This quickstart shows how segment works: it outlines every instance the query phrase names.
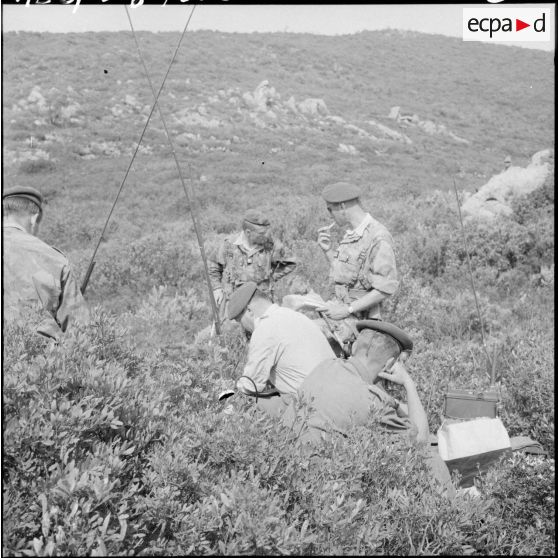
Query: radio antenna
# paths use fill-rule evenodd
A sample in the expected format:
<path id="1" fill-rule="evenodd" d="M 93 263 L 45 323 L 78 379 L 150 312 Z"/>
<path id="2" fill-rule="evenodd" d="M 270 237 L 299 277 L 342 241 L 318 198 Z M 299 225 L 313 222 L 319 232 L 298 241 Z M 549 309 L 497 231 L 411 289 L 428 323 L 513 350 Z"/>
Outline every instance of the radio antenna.
<path id="1" fill-rule="evenodd" d="M 491 372 L 491 382 L 494 382 L 495 367 L 489 354 L 486 344 L 484 333 L 484 325 L 480 309 L 477 293 L 475 286 L 472 270 L 471 259 L 464 227 L 457 188 L 456 186 L 455 177 L 453 177 L 453 184 L 457 205 L 461 230 L 466 257 L 469 276 L 472 290 L 474 297 L 476 309 L 480 324 L 480 329 L 483 348 L 487 358 L 487 364 L 488 368 Z"/>

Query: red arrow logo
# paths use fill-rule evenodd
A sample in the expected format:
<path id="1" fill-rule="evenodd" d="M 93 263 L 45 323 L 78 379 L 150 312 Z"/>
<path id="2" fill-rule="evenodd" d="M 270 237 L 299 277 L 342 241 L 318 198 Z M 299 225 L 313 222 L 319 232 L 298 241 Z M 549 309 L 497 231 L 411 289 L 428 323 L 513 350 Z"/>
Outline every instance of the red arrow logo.
<path id="1" fill-rule="evenodd" d="M 521 20 L 516 18 L 516 31 L 519 31 L 528 27 L 530 27 L 530 24 L 526 23 Z"/>

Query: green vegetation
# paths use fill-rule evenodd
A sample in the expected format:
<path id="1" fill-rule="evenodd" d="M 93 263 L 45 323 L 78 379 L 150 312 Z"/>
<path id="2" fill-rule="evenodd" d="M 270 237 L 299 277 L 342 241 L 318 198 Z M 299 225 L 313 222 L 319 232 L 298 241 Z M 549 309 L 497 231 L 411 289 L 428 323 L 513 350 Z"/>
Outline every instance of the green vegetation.
<path id="1" fill-rule="evenodd" d="M 3 330 L 3 552 L 7 555 L 361 554 L 554 555 L 554 292 L 540 271 L 554 263 L 554 183 L 552 175 L 543 187 L 515 203 L 514 213 L 487 226 L 465 226 L 489 352 L 498 351 L 502 398 L 501 417 L 510 434 L 532 436 L 550 452 L 550 459 L 515 456 L 484 476 L 483 499 L 446 501 L 439 495 L 419 451 L 386 438 L 373 426 L 325 445 L 313 457 L 294 447 L 290 434 L 256 412 L 252 402 L 237 397 L 218 405 L 215 396 L 237 378 L 242 365 L 244 341 L 237 331 L 226 332 L 221 343 L 195 344 L 195 335 L 211 321 L 204 276 L 187 204 L 159 119 L 155 114 L 100 248 L 87 296 L 96 310 L 92 328 L 71 330 L 59 346 L 49 346 L 28 331 L 26 319 Z M 187 178 L 191 167 L 200 221 L 208 248 L 236 228 L 245 208 L 258 206 L 269 212 L 276 233 L 301 259 L 297 274 L 279 283 L 279 297 L 298 280 L 326 295 L 327 263 L 315 245 L 316 229 L 329 221 L 318 195 L 327 182 L 344 179 L 363 186 L 365 206 L 394 234 L 401 275 L 401 290 L 387 305 L 384 316 L 409 332 L 417 347 L 408 364 L 427 407 L 432 432 L 440 425 L 443 393 L 447 385 L 477 389 L 488 385 L 480 322 L 475 309 L 452 186 L 455 175 L 460 192 L 472 192 L 498 170 L 507 152 L 523 167 L 534 152 L 553 145 L 553 58 L 547 53 L 492 45 L 470 44 L 444 37 L 386 31 L 338 37 L 280 34 L 188 33 L 161 100 Z M 17 182 L 41 188 L 48 202 L 41 237 L 67 252 L 81 278 L 147 117 L 151 96 L 129 33 L 67 34 L 5 33 L 3 47 L 4 187 Z M 331 114 L 364 129 L 371 118 L 406 134 L 414 143 L 373 142 L 317 117 L 283 114 L 258 126 L 242 103 L 242 94 L 251 91 L 266 78 L 282 98 L 323 98 Z M 138 34 L 156 87 L 164 73 L 178 34 Z M 465 145 L 412 128 L 399 129 L 386 116 L 393 105 L 438 123 L 471 142 Z M 357 155 L 337 151 L 339 142 L 355 146 Z"/>

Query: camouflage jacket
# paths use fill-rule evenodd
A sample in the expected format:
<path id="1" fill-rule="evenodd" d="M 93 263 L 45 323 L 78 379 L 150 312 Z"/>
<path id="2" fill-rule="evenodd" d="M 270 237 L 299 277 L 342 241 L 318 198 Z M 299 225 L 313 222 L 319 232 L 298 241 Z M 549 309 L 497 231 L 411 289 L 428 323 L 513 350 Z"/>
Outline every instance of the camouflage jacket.
<path id="1" fill-rule="evenodd" d="M 70 322 L 75 320 L 81 323 L 89 323 L 90 317 L 89 310 L 71 270 L 68 260 L 64 254 L 35 237 L 16 225 L 3 226 L 3 284 L 4 318 L 7 322 L 17 319 L 20 314 L 31 310 L 32 316 L 36 316 L 36 331 L 43 335 L 57 339 L 67 328 Z"/>
<path id="2" fill-rule="evenodd" d="M 374 289 L 391 296 L 397 289 L 399 285 L 397 274 L 393 241 L 391 235 L 383 225 L 367 214 L 362 224 L 353 231 L 348 231 L 343 238 L 334 254 L 329 277 L 333 287 L 333 295 L 336 300 L 349 304 Z M 361 318 L 380 318 L 380 305 L 374 305 L 357 317 Z"/>
<path id="3" fill-rule="evenodd" d="M 251 249 L 246 247 L 244 232 L 226 238 L 208 258 L 208 267 L 213 289 L 223 288 L 226 299 L 237 288 L 246 282 L 253 281 L 257 283 L 259 288 L 273 297 L 274 282 L 292 272 L 296 266 L 294 258 L 286 259 L 284 246 L 278 241 L 274 241 L 267 247 L 259 247 Z"/>

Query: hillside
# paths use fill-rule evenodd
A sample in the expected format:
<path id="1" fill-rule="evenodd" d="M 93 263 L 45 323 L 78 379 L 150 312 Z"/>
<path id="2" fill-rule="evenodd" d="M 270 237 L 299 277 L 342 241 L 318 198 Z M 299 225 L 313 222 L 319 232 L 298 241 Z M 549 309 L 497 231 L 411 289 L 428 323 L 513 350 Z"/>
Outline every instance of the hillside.
<path id="1" fill-rule="evenodd" d="M 382 210 L 397 196 L 451 187 L 451 176 L 456 176 L 460 188 L 472 191 L 500 169 L 504 155 L 509 153 L 516 164 L 525 164 L 533 152 L 553 145 L 553 55 L 531 50 L 467 43 L 446 37 L 389 31 L 337 37 L 285 34 L 227 34 L 212 32 L 188 32 L 160 99 L 183 167 L 192 166 L 205 230 L 230 227 L 245 208 L 242 193 L 281 219 L 286 195 L 315 196 L 328 181 L 342 178 L 356 181 Z M 54 206 L 44 233 L 64 250 L 86 249 L 97 232 L 123 177 L 153 101 L 130 32 L 67 34 L 5 33 L 4 38 L 3 102 L 4 120 L 4 180 L 36 185 L 37 176 Z M 154 114 L 115 217 L 121 231 L 144 234 L 163 221 L 184 221 L 186 205 L 157 113 Z M 153 83 L 158 87 L 178 39 L 178 33 L 138 33 Z M 255 89 L 262 80 L 268 80 L 285 112 L 272 119 L 249 110 L 241 96 Z M 401 128 L 387 117 L 393 105 L 468 141 L 462 144 L 442 134 L 431 134 L 416 126 Z M 323 99 L 331 116 L 344 122 L 292 113 L 284 108 L 291 95 L 297 103 L 309 98 Z M 405 134 L 412 143 L 391 140 L 377 130 L 378 123 Z M 228 221 L 214 223 L 216 211 L 226 208 Z M 70 238 L 58 232 L 66 226 L 74 231 Z M 75 218 L 87 204 L 88 219 Z M 346 152 L 338 151 L 340 143 L 349 146 Z"/>
<path id="2" fill-rule="evenodd" d="M 431 433 L 440 427 L 447 388 L 486 389 L 489 352 L 498 377 L 499 415 L 510 435 L 530 436 L 547 450 L 548 458 L 517 453 L 481 476 L 481 498 L 443 498 L 426 468 L 422 450 L 384 433 L 375 422 L 319 447 L 310 458 L 277 422 L 259 413 L 252 399 L 236 396 L 220 404 L 216 395 L 237 381 L 246 355 L 244 335 L 229 330 L 218 340 L 196 342 L 197 334 L 211 323 L 208 295 L 188 205 L 158 114 L 154 113 L 100 248 L 86 297 L 93 308 L 93 326 L 72 328 L 59 345 L 45 345 L 23 319 L 3 330 L 3 552 L 7 555 L 188 555 L 192 554 L 375 555 L 554 555 L 554 161 L 548 153 L 543 185 L 512 201 L 507 214 L 460 228 L 453 179 L 461 201 L 502 170 L 505 154 L 514 161 L 506 176 L 520 175 L 535 152 L 554 147 L 554 65 L 553 54 L 414 33 L 388 31 L 333 37 L 287 34 L 187 33 L 160 100 L 188 186 L 192 186 L 207 250 L 238 226 L 245 209 L 259 207 L 270 215 L 273 231 L 298 258 L 297 271 L 277 283 L 277 298 L 292 291 L 295 281 L 326 294 L 328 268 L 316 242 L 316 230 L 331 221 L 319 193 L 326 184 L 344 179 L 362 187 L 364 206 L 393 234 L 401 286 L 383 306 L 383 318 L 402 327 L 413 338 L 414 350 L 407 364 L 427 413 Z M 69 34 L 5 33 L 3 37 L 3 188 L 17 183 L 39 187 L 47 199 L 40 236 L 67 253 L 81 280 L 151 109 L 152 99 L 130 32 Z M 166 71 L 179 34 L 137 34 L 156 89 Z"/>

